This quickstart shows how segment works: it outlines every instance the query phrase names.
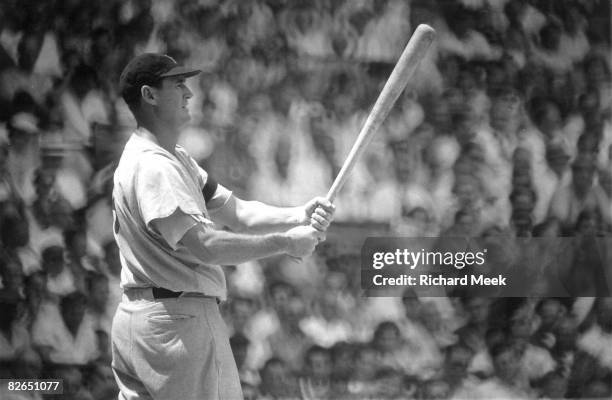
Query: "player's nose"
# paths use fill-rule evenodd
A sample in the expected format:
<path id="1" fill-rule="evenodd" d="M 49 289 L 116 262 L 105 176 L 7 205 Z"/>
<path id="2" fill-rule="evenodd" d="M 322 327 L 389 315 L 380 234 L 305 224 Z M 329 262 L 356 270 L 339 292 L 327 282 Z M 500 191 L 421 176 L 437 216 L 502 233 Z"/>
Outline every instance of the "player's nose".
<path id="1" fill-rule="evenodd" d="M 186 86 L 184 86 L 184 93 L 183 95 L 186 100 L 187 100 L 193 97 L 193 92 Z"/>

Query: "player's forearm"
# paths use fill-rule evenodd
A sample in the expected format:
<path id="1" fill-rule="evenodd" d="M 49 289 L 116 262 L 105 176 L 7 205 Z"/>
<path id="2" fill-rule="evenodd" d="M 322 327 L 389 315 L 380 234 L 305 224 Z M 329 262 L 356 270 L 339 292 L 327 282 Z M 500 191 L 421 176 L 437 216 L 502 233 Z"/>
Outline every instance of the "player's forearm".
<path id="1" fill-rule="evenodd" d="M 286 253 L 288 247 L 288 239 L 286 235 L 282 233 L 273 233 L 259 236 L 221 231 L 207 231 L 196 226 L 186 234 L 182 241 L 198 259 L 207 264 L 228 265 L 232 265 L 280 254 Z"/>
<path id="2" fill-rule="evenodd" d="M 236 217 L 239 223 L 240 231 L 251 233 L 268 233 L 284 231 L 298 225 L 303 224 L 303 216 L 304 212 L 302 207 L 278 207 L 272 206 L 256 201 L 249 201 L 239 200 L 236 204 Z"/>

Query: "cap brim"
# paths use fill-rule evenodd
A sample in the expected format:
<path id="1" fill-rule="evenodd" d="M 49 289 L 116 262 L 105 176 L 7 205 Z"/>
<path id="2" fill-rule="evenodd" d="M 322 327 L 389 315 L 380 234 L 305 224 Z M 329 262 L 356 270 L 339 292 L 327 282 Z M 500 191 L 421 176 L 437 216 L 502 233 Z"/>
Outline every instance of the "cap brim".
<path id="1" fill-rule="evenodd" d="M 162 77 L 166 77 L 183 76 L 187 78 L 190 77 L 197 75 L 201 73 L 201 70 L 181 66 L 177 66 L 164 73 L 159 76 Z"/>

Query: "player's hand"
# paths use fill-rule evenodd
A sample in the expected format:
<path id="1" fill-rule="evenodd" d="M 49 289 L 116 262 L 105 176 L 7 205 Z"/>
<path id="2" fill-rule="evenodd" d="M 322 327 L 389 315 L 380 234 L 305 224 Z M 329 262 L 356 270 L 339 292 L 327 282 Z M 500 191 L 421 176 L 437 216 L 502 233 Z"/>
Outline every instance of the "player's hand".
<path id="1" fill-rule="evenodd" d="M 333 220 L 336 206 L 323 197 L 315 197 L 303 206 L 304 212 L 303 224 L 308 224 L 321 232 L 326 232 L 326 231 Z"/>
<path id="2" fill-rule="evenodd" d="M 310 226 L 302 225 L 293 228 L 287 231 L 286 235 L 288 239 L 288 243 L 286 253 L 290 256 L 296 258 L 302 258 L 312 254 L 317 244 L 320 240 L 324 240 L 324 234 Z"/>

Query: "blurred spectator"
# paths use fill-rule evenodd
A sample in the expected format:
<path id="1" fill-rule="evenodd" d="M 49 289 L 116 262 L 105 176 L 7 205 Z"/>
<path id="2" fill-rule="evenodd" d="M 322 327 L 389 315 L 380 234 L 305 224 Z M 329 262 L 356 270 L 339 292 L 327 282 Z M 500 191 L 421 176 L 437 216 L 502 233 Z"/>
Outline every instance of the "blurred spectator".
<path id="1" fill-rule="evenodd" d="M 533 186 L 536 191 L 537 200 L 534 213 L 536 224 L 543 221 L 547 217 L 550 204 L 554 194 L 558 187 L 562 187 L 568 185 L 571 179 L 571 169 L 569 163 L 571 157 L 564 149 L 562 145 L 550 141 L 546 147 L 546 164 L 539 174 L 533 174 Z"/>
<path id="2" fill-rule="evenodd" d="M 349 322 L 349 316 L 348 311 L 345 307 L 344 299 L 340 296 L 341 292 L 337 291 L 332 288 L 334 278 L 330 272 L 325 278 L 326 284 L 322 285 L 325 289 L 321 295 L 314 299 L 310 315 L 304 317 L 299 326 L 309 339 L 322 346 L 330 347 L 340 341 L 349 340 L 352 336 L 352 328 Z M 346 281 L 345 277 L 338 273 L 339 276 Z M 289 320 L 295 319 L 290 315 Z"/>
<path id="3" fill-rule="evenodd" d="M 448 384 L 451 392 L 460 393 L 465 390 L 467 386 L 474 385 L 475 378 L 467 371 L 475 352 L 468 347 L 461 344 L 455 344 L 447 348 L 445 357 L 444 368 L 441 375 L 441 379 Z"/>
<path id="4" fill-rule="evenodd" d="M 99 268 L 98 262 L 88 251 L 88 237 L 85 229 L 82 227 L 74 229 L 69 229 L 64 232 L 64 245 L 66 249 L 66 255 L 67 261 L 73 270 L 78 270 L 84 272 L 97 272 Z"/>
<path id="5" fill-rule="evenodd" d="M 546 374 L 554 370 L 557 366 L 555 362 L 547 349 L 531 343 L 534 334 L 537 328 L 537 319 L 533 312 L 527 306 L 515 312 L 511 317 L 509 337 L 515 347 L 521 354 L 520 362 L 521 372 L 527 380 L 526 385 L 530 382 L 541 378 Z"/>
<path id="6" fill-rule="evenodd" d="M 404 398 L 405 395 L 403 381 L 404 377 L 400 371 L 389 368 L 381 368 L 376 373 L 373 385 L 375 389 L 374 394 L 375 398 L 388 399 L 399 399 Z"/>
<path id="7" fill-rule="evenodd" d="M 42 253 L 42 267 L 47 276 L 47 289 L 50 294 L 60 297 L 71 293 L 77 290 L 75 279 L 71 269 L 67 267 L 64 255 L 64 248 L 60 246 L 51 246 L 44 249 Z"/>
<path id="8" fill-rule="evenodd" d="M 570 56 L 573 62 L 580 62 L 590 50 L 590 45 L 586 34 L 587 24 L 587 20 L 581 8 L 578 4 L 569 4 L 563 9 L 562 19 L 563 17 L 564 30 L 560 39 L 559 48 L 561 52 Z"/>
<path id="9" fill-rule="evenodd" d="M 612 301 L 608 296 L 597 299 L 594 309 L 596 318 L 596 323 L 577 340 L 579 349 L 588 353 L 597 358 L 601 365 L 612 370 L 612 353 L 606 343 L 610 343 L 612 331 Z"/>
<path id="10" fill-rule="evenodd" d="M 85 291 L 89 296 L 87 312 L 91 315 L 99 329 L 104 331 L 109 335 L 111 329 L 112 321 L 115 311 L 116 310 L 109 307 L 109 280 L 104 274 L 92 272 L 87 275 L 85 282 Z"/>
<path id="11" fill-rule="evenodd" d="M 230 344 L 238 369 L 241 384 L 256 386 L 260 383 L 260 378 L 256 371 L 249 369 L 246 363 L 250 341 L 242 333 L 236 333 L 230 337 Z"/>
<path id="12" fill-rule="evenodd" d="M 99 272 L 99 263 L 97 259 L 91 255 L 88 249 L 88 244 L 87 233 L 84 227 L 69 228 L 63 232 L 64 244 L 66 250 L 65 253 L 66 267 L 71 271 L 75 281 L 75 285 L 76 289 L 82 292 L 87 292 L 87 281 L 88 275 Z M 76 221 L 77 213 L 74 213 Z"/>
<path id="13" fill-rule="evenodd" d="M 22 315 L 24 303 L 15 300 L 1 299 L 0 304 L 1 311 L 0 314 L 0 360 L 5 361 L 14 361 L 21 358 L 29 350 L 31 345 L 30 340 L 30 335 Z"/>
<path id="14" fill-rule="evenodd" d="M 455 393 L 453 398 L 459 399 L 464 398 L 478 399 L 505 398 L 511 399 L 516 398 L 533 398 L 529 384 L 524 378 L 521 368 L 521 364 L 520 359 L 522 355 L 522 351 L 515 346 L 512 342 L 501 343 L 491 349 L 491 355 L 495 368 L 495 376 L 491 378 L 481 381 L 472 386 L 464 388 L 461 392 Z"/>
<path id="15" fill-rule="evenodd" d="M 113 374 L 108 361 L 104 361 L 104 364 L 98 362 L 89 367 L 87 371 L 84 374 L 84 384 L 87 391 L 91 393 L 91 397 L 96 400 L 110 400 L 115 398 L 117 394 L 116 386 Z"/>
<path id="16" fill-rule="evenodd" d="M 284 362 L 280 359 L 276 358 L 270 358 L 262 368 L 259 373 L 261 377 L 261 382 L 259 389 L 263 399 L 278 399 L 298 397 L 300 392 L 295 379 L 286 367 Z"/>
<path id="17" fill-rule="evenodd" d="M 372 384 L 375 377 L 375 372 L 378 367 L 377 356 L 377 351 L 371 344 L 362 344 L 357 346 L 356 347 L 353 356 L 352 372 L 346 386 L 348 393 L 354 396 L 359 397 L 359 396 L 366 397 L 372 394 L 373 390 Z"/>
<path id="18" fill-rule="evenodd" d="M 299 387 L 302 398 L 309 399 L 330 399 L 334 398 L 331 382 L 332 364 L 331 355 L 329 350 L 317 345 L 313 345 L 304 352 L 304 361 L 303 376 L 299 378 Z"/>
<path id="19" fill-rule="evenodd" d="M 539 398 L 550 399 L 557 399 L 565 398 L 565 394 L 567 390 L 567 378 L 558 372 L 552 371 L 547 374 L 539 380 L 537 386 Z"/>
<path id="20" fill-rule="evenodd" d="M 420 389 L 422 399 L 438 399 L 440 400 L 449 398 L 451 391 L 449 384 L 442 380 L 434 379 L 423 382 Z"/>
<path id="21" fill-rule="evenodd" d="M 63 383 L 63 393 L 61 396 L 62 399 L 75 400 L 92 400 L 94 399 L 91 393 L 86 389 L 83 377 L 83 373 L 80 366 L 74 364 L 67 363 L 55 365 L 48 371 L 48 379 L 61 379 Z M 59 398 L 59 395 L 54 395 L 53 397 Z"/>
<path id="22" fill-rule="evenodd" d="M 534 336 L 543 336 L 549 334 L 553 334 L 558 331 L 559 326 L 568 312 L 568 309 L 563 305 L 559 299 L 552 298 L 548 299 L 544 299 L 540 300 L 536 308 L 536 312 L 540 321 L 538 329 Z"/>
<path id="23" fill-rule="evenodd" d="M 5 299 L 14 300 L 23 299 L 24 295 L 24 277 L 19 259 L 11 257 L 7 254 L 0 253 L 0 299 Z"/>
<path id="24" fill-rule="evenodd" d="M 610 379 L 612 367 L 609 346 L 612 337 L 611 308 L 611 298 L 598 298 L 594 307 L 596 321 L 591 327 L 577 339 L 577 351 L 570 375 L 567 396 L 572 397 L 588 396 L 597 397 L 604 397 L 610 390 L 609 384 L 600 385 L 600 382 Z"/>
<path id="25" fill-rule="evenodd" d="M 440 348 L 450 344 L 449 341 L 453 340 L 447 332 L 443 332 L 441 326 L 441 318 L 435 306 L 432 302 L 423 302 L 411 293 L 405 293 L 402 302 L 405 312 L 405 317 L 398 324 L 403 338 L 415 344 L 426 357 L 430 359 L 433 364 L 428 367 L 433 368 L 438 367 L 441 362 L 441 356 Z M 430 329 L 435 327 L 439 329 Z"/>
<path id="26" fill-rule="evenodd" d="M 247 365 L 252 368 L 261 368 L 266 359 L 266 350 L 265 346 L 268 337 L 276 332 L 280 329 L 280 321 L 283 315 L 286 315 L 290 299 L 295 296 L 295 288 L 286 282 L 280 280 L 269 283 L 268 291 L 269 295 L 269 306 L 254 310 L 254 304 L 248 299 L 241 299 L 239 295 L 236 304 L 230 304 L 230 310 L 232 313 L 229 317 L 230 328 L 234 330 L 234 333 L 241 333 L 247 337 L 251 342 L 251 347 L 249 347 Z M 251 313 L 250 317 L 247 313 Z"/>
<path id="27" fill-rule="evenodd" d="M 37 379 L 42 376 L 42 364 L 40 358 L 37 353 L 33 351 L 29 351 L 13 362 L 0 362 L 0 375 L 5 379 L 9 378 L 20 379 Z M 41 400 L 42 396 L 38 393 L 34 392 L 23 392 L 12 390 L 8 390 L 8 385 L 4 385 L 0 390 L 1 399 L 14 400 Z"/>
<path id="28" fill-rule="evenodd" d="M 71 208 L 68 202 L 54 189 L 55 175 L 53 171 L 42 169 L 37 169 L 34 177 L 34 181 L 37 196 L 29 210 L 31 214 L 29 221 L 30 241 L 34 247 L 34 251 L 41 252 L 44 247 L 53 244 L 59 244 L 63 242 L 61 235 L 61 229 L 66 228 L 71 224 Z"/>
<path id="29" fill-rule="evenodd" d="M 69 78 L 69 84 L 65 91 L 61 94 L 60 100 L 64 123 L 63 135 L 67 139 L 78 141 L 82 143 L 91 143 L 92 139 L 92 135 L 91 128 L 94 123 L 107 124 L 110 122 L 108 117 L 107 104 L 102 94 L 97 89 L 98 84 L 96 71 L 91 67 L 84 64 L 76 65 L 68 74 Z"/>
<path id="30" fill-rule="evenodd" d="M 323 57 L 330 57 L 333 53 L 332 44 L 330 38 L 330 20 L 319 14 L 314 7 L 305 5 L 291 7 L 281 12 L 278 18 L 280 27 L 286 36 L 288 44 L 297 54 L 302 56 Z"/>
<path id="31" fill-rule="evenodd" d="M 38 313 L 42 305 L 50 301 L 56 301 L 55 296 L 49 293 L 47 289 L 47 273 L 40 271 L 32 274 L 25 278 L 25 285 L 24 292 L 26 299 L 28 322 L 30 326 L 33 320 Z"/>
<path id="32" fill-rule="evenodd" d="M 444 3 L 444 11 L 449 30 L 441 34 L 439 40 L 439 46 L 442 51 L 453 54 L 457 54 L 468 60 L 475 59 L 498 59 L 501 55 L 501 50 L 497 46 L 491 45 L 485 36 L 476 29 L 476 19 L 473 11 L 469 10 L 460 4 L 449 3 Z"/>
<path id="33" fill-rule="evenodd" d="M 330 349 L 332 361 L 332 374 L 331 378 L 336 392 L 346 392 L 347 388 L 347 384 L 352 374 L 353 362 L 355 348 L 354 344 L 347 342 L 338 342 Z"/>
<path id="34" fill-rule="evenodd" d="M 30 245 L 29 228 L 25 210 L 21 207 L 12 206 L 7 205 L 3 213 L 0 217 L 0 240 L 3 244 L 6 258 L 18 264 L 21 269 L 23 274 L 27 276 L 33 272 L 40 269 L 40 264 L 38 255 L 33 251 Z"/>
<path id="35" fill-rule="evenodd" d="M 9 153 L 9 144 L 0 142 L 0 203 L 13 200 L 18 198 L 18 190 L 16 187 L 15 181 L 11 175 L 11 173 L 7 167 L 7 161 Z"/>
<path id="36" fill-rule="evenodd" d="M 574 161 L 572 165 L 572 176 L 571 183 L 559 187 L 553 196 L 550 207 L 549 215 L 558 218 L 566 226 L 570 225 L 577 220 L 578 214 L 585 210 L 598 212 L 606 223 L 610 222 L 609 208 L 605 194 L 599 185 L 594 182 L 596 169 L 593 158 L 586 155 L 579 155 Z"/>
<path id="37" fill-rule="evenodd" d="M 35 193 L 32 185 L 35 169 L 40 164 L 39 155 L 38 140 L 40 132 L 37 119 L 32 113 L 20 112 L 11 117 L 7 125 L 8 137 L 10 146 L 6 155 L 6 164 L 5 177 L 10 179 L 10 183 L 14 190 L 13 196 L 20 198 L 29 203 L 33 200 Z"/>
<path id="38" fill-rule="evenodd" d="M 91 316 L 86 313 L 87 298 L 83 293 L 75 292 L 62 298 L 59 305 L 47 304 L 39 310 L 32 327 L 33 343 L 40 351 L 44 361 L 54 363 L 66 363 L 82 365 L 98 358 L 98 347 L 95 332 L 95 324 Z"/>
<path id="39" fill-rule="evenodd" d="M 554 72 L 567 72 L 572 66 L 572 62 L 575 55 L 564 52 L 565 48 L 561 48 L 562 29 L 558 20 L 550 19 L 548 23 L 540 30 L 539 39 L 539 45 L 532 48 L 533 55 L 535 62 Z"/>
<path id="40" fill-rule="evenodd" d="M 476 353 L 486 347 L 485 338 L 485 334 L 489 328 L 488 321 L 491 304 L 491 300 L 487 298 L 481 298 L 476 297 L 472 298 L 461 298 L 462 305 L 467 315 L 467 320 L 465 325 L 457 330 L 456 333 L 460 342 L 464 343 Z"/>
<path id="41" fill-rule="evenodd" d="M 98 329 L 95 331 L 97 342 L 97 347 L 99 355 L 95 362 L 99 365 L 104 365 L 105 367 L 109 367 L 112 360 L 111 348 L 110 335 L 106 330 L 102 329 Z"/>
<path id="42" fill-rule="evenodd" d="M 410 337 L 402 337 L 398 327 L 395 323 L 388 321 L 379 324 L 374 333 L 372 344 L 378 353 L 377 357 L 379 366 L 389 367 L 397 370 L 412 376 L 417 376 L 426 379 L 432 376 L 439 367 L 442 360 L 439 355 L 430 353 L 420 347 L 420 343 L 416 342 Z"/>
<path id="43" fill-rule="evenodd" d="M 609 65 L 602 56 L 595 54 L 591 56 L 586 58 L 584 62 L 584 69 L 587 88 L 594 91 L 599 94 L 599 105 L 602 112 L 609 112 L 611 104 L 610 95 L 612 89 L 610 81 L 611 74 Z"/>
<path id="44" fill-rule="evenodd" d="M 405 45 L 403 38 L 407 38 L 410 28 L 407 16 L 409 12 L 408 8 L 404 2 L 395 0 L 377 0 L 372 2 L 371 6 L 356 10 L 348 19 L 358 33 L 359 39 L 355 56 L 359 59 L 370 61 L 394 62 L 399 56 Z"/>
<path id="45" fill-rule="evenodd" d="M 298 371 L 302 369 L 303 354 L 313 343 L 312 337 L 307 336 L 306 332 L 302 328 L 302 320 L 306 314 L 306 310 L 303 300 L 296 296 L 290 299 L 287 308 L 287 312 L 281 316 L 279 329 L 270 335 L 267 339 L 268 346 L 273 356 L 281 357 L 285 360 L 288 367 L 294 371 Z"/>

